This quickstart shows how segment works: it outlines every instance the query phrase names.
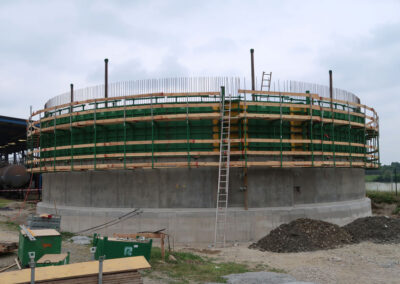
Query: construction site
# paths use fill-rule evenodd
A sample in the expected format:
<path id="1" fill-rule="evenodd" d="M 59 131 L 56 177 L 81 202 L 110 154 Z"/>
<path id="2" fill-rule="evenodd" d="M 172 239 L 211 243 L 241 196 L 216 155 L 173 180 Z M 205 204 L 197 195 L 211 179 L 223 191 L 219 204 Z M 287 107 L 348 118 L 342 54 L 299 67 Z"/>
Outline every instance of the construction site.
<path id="1" fill-rule="evenodd" d="M 25 125 L 26 135 L 21 140 L 27 146 L 1 153 L 4 167 L 0 169 L 3 193 L 18 191 L 23 200 L 5 205 L 0 217 L 2 232 L 0 240 L 8 239 L 16 243 L 3 243 L 4 260 L 12 260 L 8 267 L 0 260 L 0 275 L 0 283 L 125 283 L 302 283 L 295 279 L 317 283 L 356 283 L 357 279 L 341 271 L 347 262 L 361 262 L 354 271 L 367 264 L 353 255 L 357 252 L 376 253 L 382 244 L 400 256 L 399 242 L 400 221 L 398 217 L 372 216 L 371 200 L 366 195 L 364 170 L 379 168 L 379 116 L 373 107 L 366 105 L 353 93 L 333 87 L 333 71 L 327 72 L 328 85 L 275 80 L 272 72 L 262 72 L 258 81 L 254 67 L 254 50 L 250 50 L 251 78 L 227 77 L 190 77 L 140 80 L 108 83 L 108 58 L 104 62 L 104 84 L 76 90 L 72 83 L 68 92 L 48 99 L 42 110 L 31 110 Z M 214 272 L 199 272 L 199 277 L 176 274 L 182 265 L 189 265 L 191 270 L 211 264 Z M 247 278 L 223 277 L 244 271 L 271 282 L 252 282 Z M 392 262 L 385 283 L 390 283 L 400 264 Z M 302 262 L 308 262 L 325 273 L 310 274 Z M 368 274 L 364 283 L 380 283 Z M 21 156 L 13 162 L 9 160 L 16 151 Z"/>
<path id="2" fill-rule="evenodd" d="M 37 208 L 38 213 L 59 213 L 62 217 L 62 227 L 68 231 L 79 231 L 96 224 L 102 224 L 140 207 L 142 214 L 118 224 L 118 230 L 125 234 L 135 229 L 141 231 L 164 227 L 178 243 L 194 242 L 205 244 L 255 240 L 277 225 L 302 217 L 316 218 L 342 224 L 371 214 L 370 202 L 365 198 L 364 169 L 379 167 L 379 118 L 373 108 L 362 104 L 357 96 L 339 89 L 298 82 L 282 82 L 271 89 L 271 73 L 263 73 L 261 83 L 256 86 L 254 76 L 250 87 L 238 78 L 180 78 L 123 82 L 108 85 L 108 61 L 105 60 L 105 85 L 74 90 L 47 100 L 44 109 L 32 112 L 29 118 L 27 166 L 30 172 L 43 174 L 43 197 Z M 110 233 L 114 228 L 107 227 L 102 233 Z"/>

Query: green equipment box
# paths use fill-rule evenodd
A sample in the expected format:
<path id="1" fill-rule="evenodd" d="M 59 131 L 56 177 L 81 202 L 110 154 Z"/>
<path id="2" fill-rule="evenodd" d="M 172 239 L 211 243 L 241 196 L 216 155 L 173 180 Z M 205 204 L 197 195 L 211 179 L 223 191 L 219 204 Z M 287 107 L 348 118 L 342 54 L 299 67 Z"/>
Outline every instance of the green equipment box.
<path id="1" fill-rule="evenodd" d="M 18 258 L 22 266 L 24 267 L 28 266 L 30 260 L 29 256 L 29 252 L 35 252 L 35 262 L 39 259 L 46 254 L 57 254 L 61 253 L 61 237 L 60 233 L 53 229 L 42 229 L 32 230 L 25 228 L 20 231 L 19 240 L 18 254 Z"/>
<path id="2" fill-rule="evenodd" d="M 69 264 L 70 255 L 69 251 L 68 253 L 56 254 L 46 254 L 41 257 L 36 263 L 37 268 L 38 267 L 51 266 L 57 266 L 62 265 Z"/>
<path id="3" fill-rule="evenodd" d="M 115 238 L 101 237 L 97 234 L 94 234 L 93 241 L 93 246 L 96 247 L 95 255 L 95 259 L 98 260 L 100 256 L 105 256 L 105 259 L 121 258 L 125 257 L 138 256 L 144 256 L 148 262 L 150 258 L 152 243 L 152 239 L 139 238 L 135 239 L 125 239 Z"/>

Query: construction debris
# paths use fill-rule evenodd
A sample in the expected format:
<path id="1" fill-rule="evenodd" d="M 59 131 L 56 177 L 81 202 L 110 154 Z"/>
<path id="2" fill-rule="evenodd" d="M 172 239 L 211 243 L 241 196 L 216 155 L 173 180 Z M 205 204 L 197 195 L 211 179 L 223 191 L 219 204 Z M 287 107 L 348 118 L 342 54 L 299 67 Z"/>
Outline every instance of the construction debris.
<path id="1" fill-rule="evenodd" d="M 17 249 L 18 248 L 18 244 L 15 242 L 0 242 L 0 254 L 2 254 L 12 252 L 12 251 Z"/>
<path id="2" fill-rule="evenodd" d="M 393 218 L 385 216 L 373 216 L 371 217 L 366 217 L 357 219 L 343 227 L 352 237 L 353 242 L 358 243 L 364 241 L 370 241 L 376 243 L 400 243 L 400 218 Z"/>
<path id="3" fill-rule="evenodd" d="M 332 249 L 352 242 L 352 238 L 350 234 L 339 226 L 324 221 L 301 218 L 293 221 L 287 224 L 283 224 L 277 228 L 273 230 L 267 235 L 259 240 L 257 243 L 253 243 L 249 248 L 258 249 L 262 251 L 283 252 L 296 252 L 313 251 L 323 249 Z"/>
<path id="4" fill-rule="evenodd" d="M 93 239 L 87 236 L 74 236 L 72 237 L 71 237 L 70 241 L 71 241 L 76 244 L 85 245 L 91 244 L 92 240 Z"/>

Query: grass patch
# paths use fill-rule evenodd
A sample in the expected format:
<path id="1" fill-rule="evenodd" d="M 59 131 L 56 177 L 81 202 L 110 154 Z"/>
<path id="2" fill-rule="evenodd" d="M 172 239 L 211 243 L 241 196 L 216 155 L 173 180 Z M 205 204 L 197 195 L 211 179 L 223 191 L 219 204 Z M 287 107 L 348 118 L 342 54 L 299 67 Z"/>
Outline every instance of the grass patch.
<path id="1" fill-rule="evenodd" d="M 373 182 L 377 180 L 379 176 L 380 175 L 365 175 L 365 181 L 368 182 Z"/>
<path id="2" fill-rule="evenodd" d="M 195 254 L 187 252 L 176 252 L 170 253 L 175 257 L 176 261 L 171 261 L 168 259 L 169 255 L 166 251 L 165 263 L 161 258 L 161 249 L 153 246 L 152 250 L 150 262 L 152 269 L 146 272 L 145 275 L 150 277 L 159 279 L 163 275 L 165 275 L 170 283 L 198 283 L 211 282 L 226 283 L 226 280 L 222 276 L 235 273 L 243 273 L 251 271 L 261 271 L 265 270 L 272 271 L 269 267 L 261 265 L 254 268 L 251 268 L 245 264 L 230 262 L 216 262 L 213 259 L 199 256 Z M 284 272 L 280 270 L 273 270 L 276 272 Z"/>
<path id="3" fill-rule="evenodd" d="M 0 208 L 6 207 L 7 205 L 13 202 L 13 200 L 9 200 L 2 197 L 0 197 Z"/>
<path id="4" fill-rule="evenodd" d="M 367 191 L 367 197 L 370 198 L 373 203 L 380 204 L 395 204 L 396 208 L 393 210 L 392 214 L 399 215 L 400 213 L 400 195 L 396 196 L 395 192 L 375 191 Z"/>
<path id="5" fill-rule="evenodd" d="M 396 196 L 394 192 L 378 191 L 367 191 L 366 195 L 367 195 L 368 199 L 369 197 L 373 202 L 378 203 L 397 204 L 399 204 L 400 206 L 400 196 Z"/>
<path id="6" fill-rule="evenodd" d="M 75 234 L 71 232 L 60 232 L 63 242 L 64 241 L 68 240 L 74 236 L 75 236 Z"/>
<path id="7" fill-rule="evenodd" d="M 11 221 L 0 221 L 0 225 L 1 224 L 7 227 L 7 229 L 11 230 L 12 231 L 19 231 L 20 229 L 19 224 L 16 223 Z"/>

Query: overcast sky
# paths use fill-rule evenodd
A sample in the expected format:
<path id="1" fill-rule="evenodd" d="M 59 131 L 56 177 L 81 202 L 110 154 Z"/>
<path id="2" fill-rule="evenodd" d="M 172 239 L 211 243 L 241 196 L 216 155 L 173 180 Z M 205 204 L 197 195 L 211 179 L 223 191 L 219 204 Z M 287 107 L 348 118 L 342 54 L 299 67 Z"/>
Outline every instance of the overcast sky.
<path id="1" fill-rule="evenodd" d="M 10 1 L 0 0 L 0 115 L 28 118 L 30 105 L 36 110 L 40 109 L 49 98 L 69 90 L 69 84 L 74 83 L 77 88 L 103 83 L 103 59 L 108 57 L 110 61 L 110 82 L 115 81 L 182 76 L 212 76 L 216 75 L 250 77 L 249 48 L 255 48 L 255 72 L 260 76 L 262 71 L 272 71 L 275 79 L 288 79 L 328 85 L 328 70 L 332 69 L 334 73 L 334 86 L 355 93 L 363 103 L 373 107 L 379 112 L 381 133 L 380 144 L 382 162 L 400 161 L 400 131 L 398 126 L 400 117 L 400 1 L 306 1 L 207 1 L 203 0 L 189 1 Z"/>

